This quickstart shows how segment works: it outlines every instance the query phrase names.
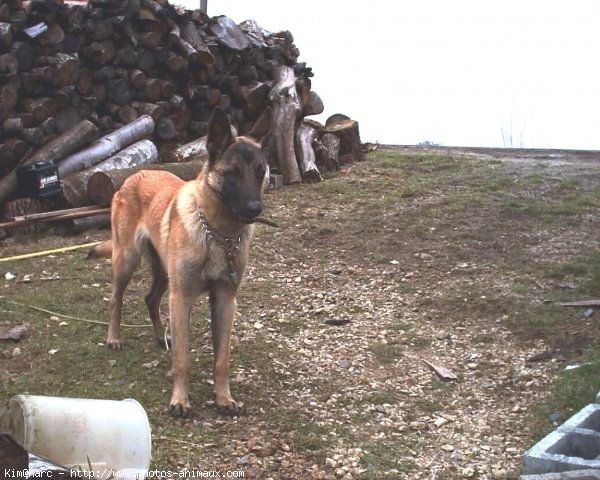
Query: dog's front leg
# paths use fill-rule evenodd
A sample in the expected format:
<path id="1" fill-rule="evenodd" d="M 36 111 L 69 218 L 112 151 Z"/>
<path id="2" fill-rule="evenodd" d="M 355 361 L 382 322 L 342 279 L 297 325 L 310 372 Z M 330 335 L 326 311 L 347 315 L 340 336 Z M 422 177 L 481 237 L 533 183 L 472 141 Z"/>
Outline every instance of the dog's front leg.
<path id="1" fill-rule="evenodd" d="M 193 299 L 189 298 L 184 294 L 180 293 L 176 288 L 169 295 L 169 302 L 172 349 L 172 362 L 173 382 L 172 395 L 169 407 L 169 413 L 174 416 L 179 417 L 188 417 L 191 408 L 188 391 L 189 387 L 190 364 L 188 351 L 189 347 L 189 321 Z"/>
<path id="2" fill-rule="evenodd" d="M 211 314 L 211 323 L 213 344 L 214 362 L 214 395 L 217 408 L 220 412 L 228 414 L 237 414 L 239 411 L 239 406 L 232 397 L 230 393 L 229 382 L 229 367 L 230 341 L 236 308 L 235 290 L 224 286 L 217 286 L 211 290 L 210 296 Z"/>

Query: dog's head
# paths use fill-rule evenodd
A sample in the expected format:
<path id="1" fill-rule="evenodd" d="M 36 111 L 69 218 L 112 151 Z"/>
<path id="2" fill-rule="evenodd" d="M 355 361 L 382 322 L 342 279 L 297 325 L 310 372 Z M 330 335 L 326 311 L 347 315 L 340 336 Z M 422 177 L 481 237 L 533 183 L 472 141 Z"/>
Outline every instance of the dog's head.
<path id="1" fill-rule="evenodd" d="M 262 210 L 262 197 L 263 184 L 268 166 L 260 141 L 268 132 L 270 128 L 270 115 L 264 116 L 269 120 L 260 124 L 259 128 L 255 128 L 249 136 L 233 137 L 228 117 L 222 109 L 216 108 L 213 113 L 209 123 L 207 141 L 208 160 L 207 169 L 207 177 L 209 185 L 218 195 L 220 199 L 241 222 L 248 223 L 253 223 Z"/>

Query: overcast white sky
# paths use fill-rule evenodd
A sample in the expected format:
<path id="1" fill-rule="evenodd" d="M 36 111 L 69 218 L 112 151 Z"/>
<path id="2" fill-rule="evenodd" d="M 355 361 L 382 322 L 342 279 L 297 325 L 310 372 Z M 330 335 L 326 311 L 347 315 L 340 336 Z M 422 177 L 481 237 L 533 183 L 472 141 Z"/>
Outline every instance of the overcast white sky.
<path id="1" fill-rule="evenodd" d="M 343 113 L 359 121 L 362 140 L 393 144 L 413 144 L 426 140 L 446 145 L 475 146 L 512 146 L 519 147 L 600 149 L 600 0 L 443 0 L 383 1 L 305 0 L 298 2 L 266 0 L 208 0 L 208 14 L 226 15 L 238 22 L 251 18 L 270 31 L 290 30 L 301 53 L 300 59 L 314 69 L 313 88 L 324 101 L 326 111 L 315 119 L 323 121 L 333 113 Z M 188 8 L 198 8 L 200 0 L 171 0 Z"/>

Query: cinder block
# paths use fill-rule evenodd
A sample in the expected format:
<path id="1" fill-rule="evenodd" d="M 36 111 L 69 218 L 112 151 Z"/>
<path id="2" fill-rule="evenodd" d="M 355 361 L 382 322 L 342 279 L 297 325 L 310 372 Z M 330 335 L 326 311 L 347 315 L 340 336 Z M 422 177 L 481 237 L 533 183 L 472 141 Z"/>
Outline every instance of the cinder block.
<path id="1" fill-rule="evenodd" d="M 523 474 L 534 474 L 557 473 L 587 469 L 593 469 L 600 470 L 600 404 L 590 404 L 574 415 L 556 430 L 548 435 L 525 453 L 523 459 Z"/>
<path id="2" fill-rule="evenodd" d="M 523 475 L 519 477 L 519 480 L 600 480 L 600 470 L 591 470 L 579 470 L 567 472 L 559 473 L 552 473 L 529 475 Z"/>

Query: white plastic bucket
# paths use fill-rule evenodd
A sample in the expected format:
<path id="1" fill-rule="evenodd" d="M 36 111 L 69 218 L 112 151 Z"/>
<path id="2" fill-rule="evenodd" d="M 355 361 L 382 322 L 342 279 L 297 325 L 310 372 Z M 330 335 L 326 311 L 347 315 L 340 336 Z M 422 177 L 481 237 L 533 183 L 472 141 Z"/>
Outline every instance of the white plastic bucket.
<path id="1" fill-rule="evenodd" d="M 69 398 L 25 395 L 15 395 L 9 402 L 8 406 L 0 416 L 0 430 L 8 433 L 27 450 L 63 466 L 90 472 L 90 464 L 97 478 L 116 478 L 128 480 L 142 479 L 146 477 L 149 467 L 151 455 L 151 430 L 145 410 L 137 400 L 127 399 L 121 401 Z"/>

